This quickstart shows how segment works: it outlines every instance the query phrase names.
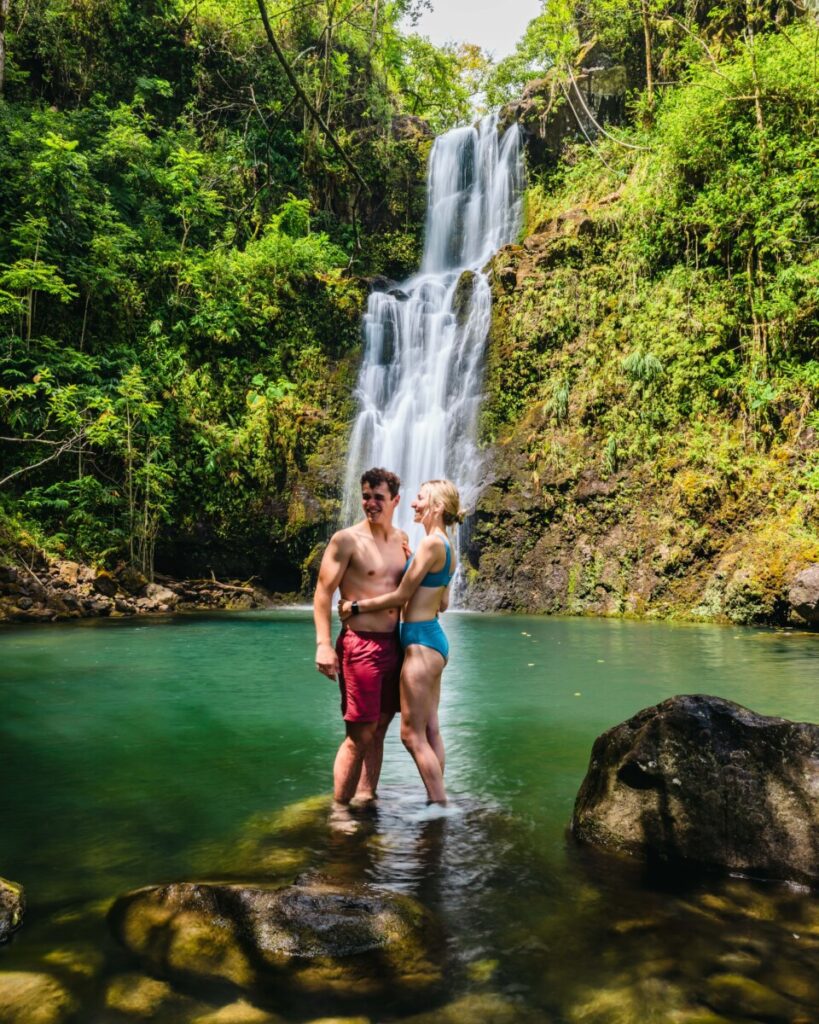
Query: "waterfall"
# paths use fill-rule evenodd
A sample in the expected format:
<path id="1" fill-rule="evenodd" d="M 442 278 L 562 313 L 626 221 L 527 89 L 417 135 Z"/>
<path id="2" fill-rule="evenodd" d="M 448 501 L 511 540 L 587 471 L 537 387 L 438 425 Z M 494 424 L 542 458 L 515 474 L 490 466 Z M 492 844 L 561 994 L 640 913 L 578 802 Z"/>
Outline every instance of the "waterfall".
<path id="1" fill-rule="evenodd" d="M 465 509 L 476 499 L 481 479 L 481 459 L 476 443 L 477 421 L 482 390 L 484 348 L 490 325 L 491 297 L 488 281 L 482 269 L 496 250 L 515 239 L 520 224 L 523 170 L 519 132 L 516 124 L 499 137 L 496 115 L 487 115 L 477 126 L 454 129 L 435 140 L 429 160 L 425 247 L 420 271 L 392 291 L 371 293 L 364 319 L 364 354 L 356 392 L 359 411 L 351 434 L 342 517 L 346 526 L 360 516 L 360 473 L 371 466 L 384 466 L 400 475 L 402 498 L 394 522 L 409 533 L 414 547 L 421 536 L 413 526 L 410 503 L 424 479 L 448 477 L 458 485 Z"/>

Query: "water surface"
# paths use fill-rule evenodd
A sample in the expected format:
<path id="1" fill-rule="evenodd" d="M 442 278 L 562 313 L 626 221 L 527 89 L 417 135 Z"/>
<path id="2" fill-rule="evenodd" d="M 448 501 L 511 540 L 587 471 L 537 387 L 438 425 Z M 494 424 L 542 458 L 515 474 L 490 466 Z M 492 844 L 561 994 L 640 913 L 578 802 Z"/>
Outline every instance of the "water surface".
<path id="1" fill-rule="evenodd" d="M 636 711 L 678 693 L 710 693 L 793 720 L 816 721 L 819 639 L 815 635 L 694 625 L 446 614 L 453 655 L 444 676 L 441 721 L 447 748 L 447 782 L 455 807 L 449 817 L 435 818 L 426 810 L 420 781 L 393 728 L 386 750 L 380 811 L 350 835 L 335 834 L 326 824 L 331 762 L 342 733 L 336 685 L 314 672 L 313 622 L 303 610 L 182 617 L 152 622 L 89 622 L 3 631 L 0 693 L 3 700 L 0 873 L 25 884 L 30 905 L 26 924 L 13 943 L 0 952 L 0 970 L 42 970 L 54 946 L 79 941 L 102 950 L 92 985 L 84 990 L 84 1021 L 107 1020 L 100 1001 L 111 976 L 127 967 L 106 938 L 104 920 L 87 909 L 135 886 L 187 878 L 287 878 L 305 868 L 366 880 L 417 896 L 443 919 L 460 970 L 453 974 L 451 998 L 498 998 L 545 1021 L 699 1020 L 695 1013 L 719 1013 L 724 1020 L 819 1020 L 819 995 L 812 980 L 819 957 L 819 912 L 811 895 L 740 880 L 668 888 L 578 852 L 565 832 L 595 736 Z M 760 995 L 762 990 L 780 999 L 775 1013 Z"/>

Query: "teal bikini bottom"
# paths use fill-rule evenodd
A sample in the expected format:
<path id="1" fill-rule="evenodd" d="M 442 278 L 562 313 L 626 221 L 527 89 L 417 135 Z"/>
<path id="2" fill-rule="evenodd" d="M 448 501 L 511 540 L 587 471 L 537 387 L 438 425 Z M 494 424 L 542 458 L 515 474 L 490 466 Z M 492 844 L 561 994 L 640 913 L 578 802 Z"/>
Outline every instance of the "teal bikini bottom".
<path id="1" fill-rule="evenodd" d="M 403 649 L 414 644 L 431 648 L 441 654 L 446 662 L 449 652 L 449 644 L 446 636 L 437 618 L 432 620 L 416 622 L 400 622 L 400 641 Z"/>

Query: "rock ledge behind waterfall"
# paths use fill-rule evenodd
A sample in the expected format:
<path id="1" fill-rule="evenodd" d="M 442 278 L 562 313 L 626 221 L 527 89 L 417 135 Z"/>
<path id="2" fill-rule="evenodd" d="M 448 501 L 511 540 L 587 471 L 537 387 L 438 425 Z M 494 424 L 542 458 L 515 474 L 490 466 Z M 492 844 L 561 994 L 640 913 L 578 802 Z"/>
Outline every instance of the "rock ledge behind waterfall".
<path id="1" fill-rule="evenodd" d="M 696 865 L 812 884 L 819 884 L 819 726 L 762 716 L 727 700 L 703 695 L 675 697 L 645 710 L 600 736 L 593 747 L 589 769 L 577 796 L 571 830 L 579 841 L 642 858 Z"/>

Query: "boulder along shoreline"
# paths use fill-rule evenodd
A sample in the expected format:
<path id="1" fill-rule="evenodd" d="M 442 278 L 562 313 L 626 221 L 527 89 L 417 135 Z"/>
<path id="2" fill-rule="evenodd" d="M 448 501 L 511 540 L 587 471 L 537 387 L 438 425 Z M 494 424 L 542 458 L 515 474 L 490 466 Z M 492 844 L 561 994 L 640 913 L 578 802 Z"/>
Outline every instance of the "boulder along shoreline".
<path id="1" fill-rule="evenodd" d="M 152 581 L 133 567 L 122 565 L 113 570 L 97 569 L 75 561 L 52 558 L 38 553 L 27 560 L 21 555 L 14 564 L 7 560 L 0 564 L 0 624 L 45 623 L 86 618 L 122 618 L 150 614 L 164 614 L 207 609 L 243 610 L 271 607 L 282 602 L 282 595 L 275 595 L 251 580 L 243 581 L 211 578 L 176 580 L 157 573 Z"/>

